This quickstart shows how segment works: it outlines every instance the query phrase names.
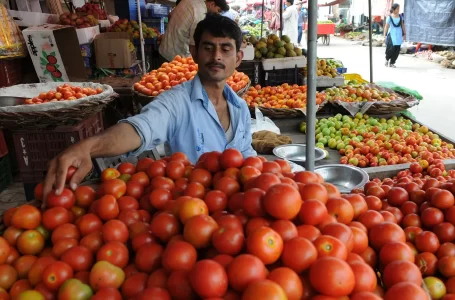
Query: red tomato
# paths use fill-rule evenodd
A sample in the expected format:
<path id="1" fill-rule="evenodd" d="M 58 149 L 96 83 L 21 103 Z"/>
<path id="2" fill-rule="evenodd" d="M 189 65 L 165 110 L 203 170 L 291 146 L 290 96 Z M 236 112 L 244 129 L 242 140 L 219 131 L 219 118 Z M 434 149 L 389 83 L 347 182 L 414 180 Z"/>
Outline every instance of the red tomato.
<path id="1" fill-rule="evenodd" d="M 444 190 L 439 190 L 432 196 L 431 200 L 431 204 L 435 207 L 441 209 L 447 209 L 454 206 L 455 202 L 455 199 L 453 195 L 450 191 Z"/>
<path id="2" fill-rule="evenodd" d="M 136 172 L 136 168 L 133 164 L 128 162 L 123 162 L 125 163 L 121 163 L 117 168 L 117 169 L 120 173 L 121 174 L 127 174 L 132 175 Z"/>
<path id="3" fill-rule="evenodd" d="M 52 256 L 56 258 L 60 258 L 63 253 L 67 250 L 77 245 L 78 244 L 78 240 L 69 238 L 62 238 L 64 239 L 59 239 L 54 245 L 52 249 Z"/>
<path id="4" fill-rule="evenodd" d="M 78 186 L 74 192 L 75 199 L 76 201 L 76 205 L 80 207 L 87 208 L 95 201 L 96 197 L 96 193 L 92 187 L 88 186 Z"/>
<path id="5" fill-rule="evenodd" d="M 269 214 L 278 219 L 286 220 L 290 220 L 297 216 L 300 210 L 302 204 L 302 200 L 299 191 L 290 185 L 286 184 L 276 184 L 269 189 L 264 197 L 263 201 L 265 209 Z"/>
<path id="6" fill-rule="evenodd" d="M 173 271 L 168 278 L 167 284 L 167 288 L 171 296 L 175 299 L 194 299 L 196 296 L 190 285 L 189 279 L 187 271 Z"/>
<path id="7" fill-rule="evenodd" d="M 303 287 L 302 282 L 296 272 L 289 268 L 283 267 L 275 269 L 269 273 L 267 279 L 272 281 L 276 283 L 281 286 L 285 293 L 288 299 L 301 299 L 303 295 Z"/>
<path id="8" fill-rule="evenodd" d="M 216 190 L 212 190 L 205 194 L 204 198 L 204 202 L 205 202 L 208 208 L 210 214 L 211 214 L 218 211 L 222 211 L 226 210 L 228 202 L 228 198 L 227 198 L 226 194 L 221 191 Z"/>
<path id="9" fill-rule="evenodd" d="M 355 284 L 355 276 L 350 266 L 344 261 L 338 258 L 332 257 L 322 257 L 314 262 L 310 269 L 310 280 L 313 287 L 322 294 L 334 297 L 341 297 L 349 295 L 354 290 Z"/>
<path id="10" fill-rule="evenodd" d="M 88 213 L 82 216 L 77 219 L 76 224 L 82 236 L 85 236 L 91 233 L 96 231 L 100 231 L 102 228 L 103 224 L 99 217 L 97 215 Z"/>
<path id="11" fill-rule="evenodd" d="M 312 200 L 316 200 L 322 202 L 323 204 L 327 203 L 328 199 L 328 193 L 326 188 L 322 185 L 318 183 L 309 183 L 307 184 L 299 185 L 299 190 L 301 197 L 303 201 Z"/>
<path id="12" fill-rule="evenodd" d="M 36 256 L 30 255 L 25 255 L 21 256 L 15 261 L 13 265 L 14 267 L 17 272 L 19 279 L 24 279 L 28 277 L 28 274 L 31 268 L 38 258 Z"/>
<path id="13" fill-rule="evenodd" d="M 252 255 L 248 254 L 241 254 L 234 259 L 229 266 L 227 272 L 228 277 L 230 286 L 235 290 L 239 292 L 243 292 L 251 283 L 266 278 L 267 274 L 267 270 L 264 265 L 260 259 Z"/>
<path id="14" fill-rule="evenodd" d="M 245 239 L 243 232 L 237 229 L 227 228 L 217 228 L 213 234 L 212 239 L 212 243 L 216 250 L 221 254 L 225 254 L 234 256 L 240 253 L 243 248 Z"/>
<path id="15" fill-rule="evenodd" d="M 318 258 L 329 256 L 338 258 L 344 260 L 347 258 L 347 249 L 344 243 L 338 239 L 334 237 L 326 235 L 322 235 L 313 242 L 315 246 L 318 253 Z"/>
<path id="16" fill-rule="evenodd" d="M 104 170 L 103 169 L 101 176 L 102 181 L 104 182 L 110 180 L 116 179 L 117 178 L 121 175 L 119 171 L 116 169 L 112 168 L 108 168 Z"/>
<path id="17" fill-rule="evenodd" d="M 224 268 L 218 263 L 212 260 L 201 260 L 196 263 L 192 269 L 189 274 L 189 278 L 191 286 L 196 293 L 202 298 L 219 297 L 224 296 L 227 291 L 228 287 L 228 277 Z"/>
<path id="18" fill-rule="evenodd" d="M 405 299 L 422 300 L 428 300 L 428 295 L 420 286 L 410 282 L 402 282 L 395 285 L 387 291 L 384 300 L 392 300 L 401 298 Z"/>
<path id="19" fill-rule="evenodd" d="M 117 199 L 114 196 L 110 195 L 105 195 L 99 199 L 99 205 L 97 210 L 97 214 L 103 221 L 107 221 L 116 218 L 119 214 L 119 208 L 117 203 Z"/>
<path id="20" fill-rule="evenodd" d="M 298 235 L 300 237 L 302 237 L 308 239 L 309 241 L 314 242 L 321 234 L 320 230 L 314 226 L 310 225 L 301 225 L 297 227 Z"/>
<path id="21" fill-rule="evenodd" d="M 298 233 L 297 228 L 291 221 L 285 220 L 278 220 L 274 222 L 273 222 L 271 226 L 271 228 L 277 232 L 282 238 L 284 242 L 285 242 L 294 238 L 298 236 Z"/>
<path id="22" fill-rule="evenodd" d="M 349 264 L 351 268 L 354 273 L 355 279 L 355 286 L 353 292 L 354 293 L 362 292 L 366 291 L 367 292 L 371 292 L 375 291 L 377 283 L 377 278 L 375 272 L 368 264 L 362 262 L 353 262 Z"/>
<path id="23" fill-rule="evenodd" d="M 176 180 L 184 176 L 185 169 L 185 165 L 182 162 L 178 161 L 169 161 L 166 167 L 166 176 L 173 180 Z"/>
<path id="24" fill-rule="evenodd" d="M 234 168 L 239 168 L 243 165 L 243 161 L 244 162 L 242 153 L 238 150 L 233 148 L 229 148 L 231 149 L 227 149 L 220 155 L 219 159 L 219 163 L 223 169 Z"/>
<path id="25" fill-rule="evenodd" d="M 136 297 L 142 293 L 147 287 L 148 274 L 144 273 L 137 273 L 127 279 L 126 279 L 121 288 L 121 292 L 123 297 L 126 299 L 128 299 Z"/>
<path id="26" fill-rule="evenodd" d="M 322 228 L 321 233 L 324 235 L 332 236 L 338 239 L 345 244 L 346 248 L 348 252 L 351 252 L 354 246 L 354 238 L 351 228 L 341 223 L 331 223 Z"/>
<path id="27" fill-rule="evenodd" d="M 126 184 L 126 190 L 125 195 L 128 196 L 132 197 L 136 199 L 140 199 L 144 193 L 144 186 L 140 183 L 136 181 L 131 181 L 133 182 L 128 181 Z"/>
<path id="28" fill-rule="evenodd" d="M 157 271 L 152 272 L 150 276 L 148 277 L 147 286 L 148 287 L 157 287 L 164 288 L 164 290 L 167 286 L 168 276 L 167 272 L 163 269 L 162 268 L 160 269 L 155 270 Z"/>
<path id="29" fill-rule="evenodd" d="M 190 271 L 196 262 L 197 256 L 196 249 L 190 243 L 183 241 L 177 241 L 170 243 L 168 243 L 162 255 L 162 264 L 165 269 L 169 271 Z"/>
<path id="30" fill-rule="evenodd" d="M 435 274 L 437 270 L 437 266 L 438 258 L 432 253 L 427 252 L 423 252 L 418 254 L 415 256 L 415 263 L 420 270 L 423 276 L 430 276 Z"/>
<path id="31" fill-rule="evenodd" d="M 364 252 L 368 247 L 368 237 L 366 232 L 361 229 L 357 227 L 352 227 L 351 225 L 351 229 L 353 236 L 354 243 L 352 251 L 353 253 L 360 254 Z"/>
<path id="32" fill-rule="evenodd" d="M 17 271 L 11 266 L 6 264 L 2 264 L 1 266 L 0 264 L 0 288 L 2 288 L 6 290 L 9 290 L 12 285 L 17 281 L 18 277 Z"/>
<path id="33" fill-rule="evenodd" d="M 94 263 L 93 253 L 87 248 L 83 246 L 76 246 L 67 250 L 63 253 L 61 257 L 61 261 L 66 262 L 70 266 L 71 266 L 73 270 L 77 272 L 80 271 L 89 271 Z"/>
<path id="34" fill-rule="evenodd" d="M 172 195 L 170 191 L 168 189 L 162 188 L 156 188 L 151 192 L 149 196 L 149 200 L 152 206 L 155 208 L 160 210 L 164 208 L 167 202 L 172 199 Z"/>
<path id="35" fill-rule="evenodd" d="M 390 263 L 397 260 L 405 260 L 414 263 L 415 258 L 414 254 L 407 244 L 400 242 L 391 242 L 386 244 L 381 248 L 379 258 L 380 256 L 380 261 L 382 266 L 386 266 Z"/>
<path id="36" fill-rule="evenodd" d="M 215 184 L 213 189 L 221 191 L 225 193 L 227 197 L 230 197 L 236 193 L 240 191 L 240 186 L 237 180 L 233 179 L 229 177 L 221 177 Z"/>
<path id="37" fill-rule="evenodd" d="M 41 214 L 38 208 L 31 205 L 22 205 L 18 207 L 13 211 L 12 210 L 11 224 L 4 224 L 7 226 L 11 225 L 17 228 L 29 230 L 27 229 L 34 229 L 40 225 L 41 221 Z"/>
<path id="38" fill-rule="evenodd" d="M 415 245 L 417 249 L 420 252 L 426 252 L 435 253 L 439 249 L 440 243 L 437 237 L 433 232 L 428 231 L 424 231 L 415 236 Z"/>
<path id="39" fill-rule="evenodd" d="M 253 217 L 262 217 L 266 215 L 266 213 L 264 205 L 264 199 L 265 193 L 263 190 L 256 188 L 252 188 L 245 192 L 243 198 L 243 210 L 248 216 Z"/>
<path id="40" fill-rule="evenodd" d="M 128 264 L 129 258 L 128 248 L 124 244 L 119 242 L 113 241 L 114 242 L 109 242 L 103 245 L 99 249 L 96 254 L 96 261 L 106 261 L 118 267 L 123 268 Z"/>
<path id="41" fill-rule="evenodd" d="M 256 256 L 262 260 L 264 264 L 271 264 L 277 261 L 281 255 L 283 248 L 283 241 L 281 237 L 277 232 L 270 228 L 266 227 L 260 227 L 254 231 L 248 236 L 247 241 L 247 248 L 248 252 Z"/>
<path id="42" fill-rule="evenodd" d="M 3 236 L 4 237 L 0 237 L 0 263 L 4 264 L 10 251 L 10 246 L 15 247 L 17 242 L 17 238 L 20 236 L 23 231 L 23 230 L 10 226 L 4 231 Z"/>
<path id="43" fill-rule="evenodd" d="M 192 244 L 196 249 L 208 247 L 210 244 L 213 234 L 218 227 L 218 225 L 215 220 L 211 217 L 207 215 L 196 215 L 189 219 L 185 224 L 183 233 L 185 240 Z"/>
<path id="44" fill-rule="evenodd" d="M 114 300 L 122 300 L 122 297 L 118 289 L 114 288 L 102 288 L 90 299 L 93 300 L 107 300 L 105 299 Z"/>
<path id="45" fill-rule="evenodd" d="M 326 205 L 328 214 L 334 216 L 337 220 L 339 222 L 344 224 L 348 224 L 349 223 L 353 220 L 354 216 L 354 210 L 350 202 L 342 198 L 331 198 L 327 201 Z"/>
<path id="46" fill-rule="evenodd" d="M 249 285 L 244 292 L 242 296 L 242 299 L 246 300 L 263 299 L 267 297 L 271 297 L 271 299 L 287 299 L 286 293 L 280 285 L 270 280 L 258 280 Z"/>
<path id="47" fill-rule="evenodd" d="M 90 285 L 94 291 L 97 291 L 104 288 L 120 288 L 125 279 L 125 275 L 122 269 L 115 266 L 105 261 L 100 261 L 95 264 L 91 270 L 90 275 L 89 282 L 90 280 Z"/>
<path id="48" fill-rule="evenodd" d="M 455 257 L 451 256 L 446 256 L 439 259 L 437 266 L 438 266 L 438 268 L 439 272 L 447 278 L 455 276 Z"/>
<path id="49" fill-rule="evenodd" d="M 74 239 L 79 240 L 81 235 L 78 229 L 74 224 L 67 223 L 57 227 L 52 233 L 51 239 L 53 244 L 55 244 L 58 240 L 63 239 Z"/>
<path id="50" fill-rule="evenodd" d="M 349 194 L 345 195 L 342 195 L 343 198 L 349 201 L 352 206 L 354 210 L 354 219 L 355 219 L 361 214 L 367 211 L 368 210 L 368 206 L 366 201 L 365 201 L 364 197 L 358 194 Z"/>
<path id="51" fill-rule="evenodd" d="M 105 195 L 111 195 L 117 199 L 118 199 L 124 195 L 126 191 L 126 184 L 123 180 L 117 179 L 112 179 L 104 182 L 102 184 L 100 188 L 103 189 Z M 137 173 L 131 177 L 130 181 L 132 181 L 134 176 L 140 173 Z"/>
<path id="52" fill-rule="evenodd" d="M 234 257 L 229 255 L 224 254 L 220 254 L 213 257 L 213 260 L 220 264 L 221 265 L 227 270 L 228 267 L 234 259 Z"/>
<path id="53" fill-rule="evenodd" d="M 53 230 L 59 226 L 63 224 L 68 223 L 70 220 L 70 212 L 66 209 L 62 207 L 54 207 L 49 209 L 48 209 L 43 213 L 42 218 L 42 223 L 45 228 L 49 230 Z"/>
<path id="54" fill-rule="evenodd" d="M 403 261 L 397 260 L 399 261 L 394 261 L 388 264 L 385 268 L 383 273 L 383 277 L 384 283 L 387 288 L 391 288 L 394 285 L 401 282 L 410 282 L 415 284 L 419 286 L 422 284 L 422 276 L 420 271 L 418 267 L 414 264 L 408 261 Z"/>
<path id="55" fill-rule="evenodd" d="M 208 210 L 207 206 L 204 201 L 201 200 L 196 198 L 190 198 L 182 202 L 179 208 L 179 215 L 180 221 L 184 224 L 190 219 L 195 216 L 203 214 L 206 215 L 208 214 Z"/>
<path id="56" fill-rule="evenodd" d="M 128 196 L 124 196 L 120 198 L 117 201 L 119 208 L 120 212 L 121 211 L 129 209 L 138 210 L 139 208 L 139 204 L 138 200 L 137 200 L 132 197 Z"/>
<path id="57" fill-rule="evenodd" d="M 70 265 L 64 262 L 60 261 L 56 261 L 47 266 L 44 270 L 42 274 L 42 281 L 47 288 L 53 291 L 57 291 L 64 282 L 68 279 L 73 278 L 73 271 Z"/>
<path id="58" fill-rule="evenodd" d="M 161 259 L 163 255 L 163 248 L 161 245 L 154 243 L 149 243 L 141 246 L 136 254 L 135 263 L 139 271 L 150 273 L 154 271 L 160 267 L 161 263 Z"/>
<path id="59" fill-rule="evenodd" d="M 97 230 L 83 237 L 80 241 L 80 245 L 85 247 L 89 249 L 92 253 L 95 253 L 100 249 L 104 242 L 103 236 L 101 232 L 101 230 Z"/>
<path id="60" fill-rule="evenodd" d="M 232 229 L 236 229 L 242 232 L 243 232 L 243 226 L 240 220 L 237 216 L 230 214 L 226 214 L 228 215 L 224 215 L 217 219 L 216 220 L 217 224 L 218 223 L 219 228 Z"/>
<path id="61" fill-rule="evenodd" d="M 445 256 L 455 256 L 455 244 L 447 242 L 445 243 L 443 243 L 439 248 L 437 252 L 437 256 L 439 260 L 440 259 Z"/>
<path id="62" fill-rule="evenodd" d="M 23 279 L 16 281 L 10 289 L 9 294 L 9 295 L 12 299 L 21 298 L 21 296 L 19 296 L 22 292 L 30 290 L 33 288 L 28 280 L 24 279 Z"/>
<path id="63" fill-rule="evenodd" d="M 128 229 L 126 225 L 122 222 L 114 219 L 115 220 L 110 220 L 103 225 L 102 230 L 105 242 L 117 241 L 125 244 L 128 239 Z"/>
<path id="64" fill-rule="evenodd" d="M 444 222 L 437 225 L 433 228 L 433 231 L 436 235 L 441 243 L 450 242 L 455 240 L 455 226 L 450 223 L 446 222 Z"/>
<path id="65" fill-rule="evenodd" d="M 74 194 L 70 189 L 64 188 L 60 195 L 55 195 L 55 190 L 51 191 L 47 198 L 47 199 L 46 203 L 48 207 L 62 207 L 68 209 L 75 205 L 76 201 Z"/>
<path id="66" fill-rule="evenodd" d="M 34 230 L 27 230 L 23 232 L 22 232 L 18 238 L 17 240 L 17 244 L 16 246 L 18 251 L 23 254 L 34 255 L 36 255 L 41 252 L 44 247 L 44 239 L 43 237 L 38 231 Z"/>
<path id="67" fill-rule="evenodd" d="M 299 236 L 284 243 L 283 252 L 281 258 L 283 265 L 290 268 L 299 274 L 308 269 L 311 265 L 317 258 L 317 251 L 314 245 L 308 240 Z"/>
<path id="68" fill-rule="evenodd" d="M 444 220 L 444 215 L 442 211 L 434 207 L 429 207 L 422 211 L 420 218 L 421 217 L 422 224 L 429 228 L 432 228 L 437 225 L 443 222 Z"/>
<path id="69" fill-rule="evenodd" d="M 374 249 L 379 250 L 386 244 L 390 242 L 405 242 L 406 240 L 405 233 L 397 224 L 388 222 L 384 222 L 373 226 L 369 232 L 369 241 L 371 245 Z"/>

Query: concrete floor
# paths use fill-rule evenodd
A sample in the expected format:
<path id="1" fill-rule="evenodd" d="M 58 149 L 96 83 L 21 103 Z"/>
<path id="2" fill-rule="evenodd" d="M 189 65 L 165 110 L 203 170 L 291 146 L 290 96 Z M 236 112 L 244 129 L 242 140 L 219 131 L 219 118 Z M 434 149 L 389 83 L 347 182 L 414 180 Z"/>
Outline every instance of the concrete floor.
<path id="1" fill-rule="evenodd" d="M 385 47 L 373 47 L 373 73 L 375 82 L 393 82 L 399 85 L 418 91 L 424 98 L 419 105 L 410 109 L 410 111 L 418 121 L 423 123 L 454 141 L 455 141 L 455 93 L 449 89 L 455 88 L 455 69 L 449 69 L 443 68 L 439 65 L 426 59 L 417 58 L 410 55 L 400 55 L 396 63 L 397 69 L 385 67 Z M 341 60 L 350 73 L 356 73 L 361 75 L 364 79 L 369 80 L 369 48 L 366 46 L 357 45 L 358 42 L 348 41 L 344 39 L 332 36 L 330 46 L 322 45 L 321 41 L 318 44 L 317 53 L 318 57 L 325 58 L 335 58 Z"/>

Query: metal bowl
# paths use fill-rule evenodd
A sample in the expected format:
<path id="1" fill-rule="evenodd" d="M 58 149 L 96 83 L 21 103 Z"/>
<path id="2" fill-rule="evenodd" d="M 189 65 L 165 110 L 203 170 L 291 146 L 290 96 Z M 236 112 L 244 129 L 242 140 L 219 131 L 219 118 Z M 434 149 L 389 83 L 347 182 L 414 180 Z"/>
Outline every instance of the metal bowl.
<path id="1" fill-rule="evenodd" d="M 323 177 L 324 181 L 330 183 L 334 185 L 338 188 L 341 193 L 350 193 L 354 189 L 359 188 L 365 185 L 369 180 L 369 175 L 363 170 L 359 168 L 353 166 L 338 164 L 333 164 L 329 165 L 325 165 L 319 166 L 315 168 L 315 172 L 319 174 Z"/>
<path id="2" fill-rule="evenodd" d="M 284 145 L 278 146 L 273 149 L 273 154 L 278 157 L 287 160 L 294 162 L 301 165 L 306 161 L 306 144 L 288 144 Z M 315 161 L 322 160 L 325 156 L 325 152 L 319 148 L 315 148 Z"/>
<path id="3" fill-rule="evenodd" d="M 0 107 L 4 107 L 11 106 L 21 105 L 25 104 L 25 100 L 28 98 L 9 96 L 0 96 Z"/>

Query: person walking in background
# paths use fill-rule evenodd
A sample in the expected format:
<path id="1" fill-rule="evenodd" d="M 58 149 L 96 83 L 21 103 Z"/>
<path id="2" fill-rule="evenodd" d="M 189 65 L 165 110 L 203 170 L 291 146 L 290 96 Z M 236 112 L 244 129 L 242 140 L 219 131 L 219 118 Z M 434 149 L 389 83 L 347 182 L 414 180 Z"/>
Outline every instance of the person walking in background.
<path id="1" fill-rule="evenodd" d="M 301 47 L 301 42 L 303 35 L 303 29 L 305 14 L 304 10 L 302 9 L 303 3 L 304 2 L 299 1 L 295 3 L 299 15 L 298 20 L 298 46 Z"/>
<path id="2" fill-rule="evenodd" d="M 386 41 L 386 59 L 385 66 L 396 68 L 395 64 L 398 57 L 400 53 L 401 45 L 406 38 L 406 32 L 403 18 L 399 15 L 400 5 L 394 2 L 390 11 L 391 13 L 389 17 L 387 17 L 386 24 L 384 30 L 384 37 Z"/>
<path id="3" fill-rule="evenodd" d="M 286 0 L 286 7 L 282 15 L 283 17 L 284 23 L 284 27 L 282 33 L 290 38 L 290 42 L 294 44 L 295 45 L 297 45 L 298 35 L 298 12 L 296 7 L 294 4 L 294 0 Z"/>

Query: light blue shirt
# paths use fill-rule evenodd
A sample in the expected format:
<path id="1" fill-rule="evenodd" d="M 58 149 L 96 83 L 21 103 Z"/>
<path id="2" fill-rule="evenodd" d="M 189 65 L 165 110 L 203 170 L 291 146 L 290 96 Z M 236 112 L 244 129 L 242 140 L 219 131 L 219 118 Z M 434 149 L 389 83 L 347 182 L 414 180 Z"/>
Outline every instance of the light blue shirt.
<path id="1" fill-rule="evenodd" d="M 245 101 L 241 98 L 226 84 L 224 88 L 224 95 L 227 101 L 234 138 L 229 144 L 226 139 L 226 135 L 214 107 L 201 83 L 198 75 L 193 79 L 160 94 L 150 103 L 143 108 L 140 114 L 121 121 L 131 124 L 137 131 L 141 139 L 141 146 L 129 155 L 138 155 L 143 152 L 154 148 L 158 145 L 168 142 L 172 152 L 184 152 L 192 163 L 196 163 L 199 157 L 206 152 L 217 151 L 221 152 L 229 148 L 235 148 L 242 152 L 244 158 L 257 155 L 251 145 L 252 140 L 251 129 L 251 119 L 249 110 Z"/>
<path id="2" fill-rule="evenodd" d="M 398 46 L 402 44 L 403 42 L 403 34 L 402 25 L 401 23 L 399 27 L 395 27 L 392 22 L 392 18 L 395 24 L 397 24 L 400 22 L 400 18 L 393 18 L 392 16 L 388 16 L 386 21 L 389 25 L 389 28 L 388 33 L 391 39 L 394 46 Z"/>

